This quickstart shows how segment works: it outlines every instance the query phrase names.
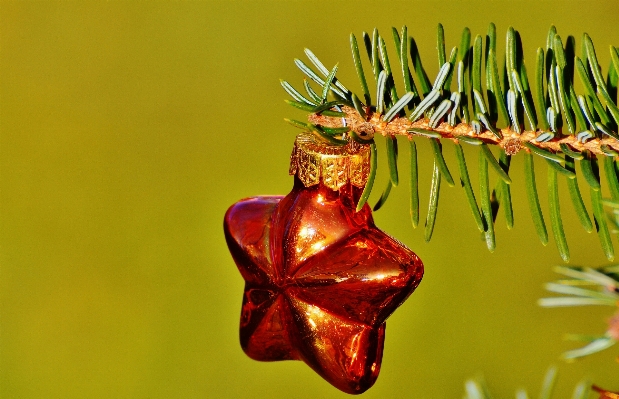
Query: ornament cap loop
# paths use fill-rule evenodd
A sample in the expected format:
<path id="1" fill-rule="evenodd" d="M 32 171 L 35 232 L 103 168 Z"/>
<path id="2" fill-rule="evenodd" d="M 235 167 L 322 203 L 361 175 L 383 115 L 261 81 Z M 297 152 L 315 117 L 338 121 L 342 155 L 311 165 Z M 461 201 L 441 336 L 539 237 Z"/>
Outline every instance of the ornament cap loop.
<path id="1" fill-rule="evenodd" d="M 346 146 L 335 146 L 318 141 L 312 134 L 299 134 L 296 139 L 290 160 L 289 174 L 298 176 L 306 188 L 321 183 L 333 190 L 338 190 L 345 184 L 349 182 L 353 185 L 359 187 L 365 187 L 370 171 L 370 145 L 361 145 L 351 140 Z"/>

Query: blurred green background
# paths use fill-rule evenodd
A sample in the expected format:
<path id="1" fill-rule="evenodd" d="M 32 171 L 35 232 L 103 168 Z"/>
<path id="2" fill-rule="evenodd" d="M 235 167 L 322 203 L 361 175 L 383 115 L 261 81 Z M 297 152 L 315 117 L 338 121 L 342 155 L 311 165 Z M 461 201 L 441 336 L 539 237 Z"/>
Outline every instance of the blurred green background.
<path id="1" fill-rule="evenodd" d="M 257 363 L 244 356 L 237 339 L 243 281 L 226 249 L 221 223 L 227 207 L 241 198 L 263 194 L 286 194 L 289 190 L 288 159 L 296 130 L 283 122 L 284 117 L 302 118 L 302 114 L 284 104 L 279 77 L 298 85 L 303 78 L 292 62 L 308 46 L 330 67 L 340 61 L 340 78 L 358 91 L 347 36 L 377 27 L 389 39 L 391 26 L 407 24 L 419 47 L 430 75 L 436 75 L 435 36 L 437 22 L 444 23 L 448 49 L 457 44 L 464 25 L 484 35 L 489 22 L 494 21 L 502 38 L 509 25 L 520 30 L 530 71 L 536 47 L 544 45 L 548 25 L 555 24 L 561 37 L 589 32 L 604 66 L 608 65 L 608 44 L 619 44 L 616 1 L 580 2 L 428 2 L 257 1 L 247 2 L 0 2 L 0 316 L 0 397 L 5 398 L 346 398 L 300 362 Z M 611 309 L 539 309 L 535 300 L 546 295 L 541 284 L 556 278 L 549 268 L 561 262 L 553 242 L 544 248 L 535 236 L 524 194 L 521 156 L 513 161 L 515 229 L 508 231 L 501 214 L 497 224 L 498 250 L 489 254 L 474 225 L 461 188 L 443 187 L 434 238 L 429 245 L 423 242 L 423 229 L 412 230 L 408 221 L 408 188 L 399 187 L 376 217 L 377 224 L 416 251 L 425 262 L 426 274 L 417 292 L 389 319 L 381 376 L 366 398 L 460 398 L 464 380 L 482 371 L 497 397 L 510 397 L 518 386 L 537 393 L 545 370 L 550 364 L 559 364 L 558 397 L 565 397 L 582 377 L 590 377 L 598 384 L 618 391 L 616 348 L 571 365 L 558 361 L 559 353 L 574 346 L 561 340 L 564 332 L 597 333 L 604 331 Z M 583 232 L 568 201 L 562 208 L 574 265 L 606 265 L 596 236 Z M 430 148 L 419 142 L 423 221 L 432 162 Z M 541 197 L 545 198 L 545 170 L 538 161 Z M 456 171 L 452 150 L 446 144 L 447 162 Z M 376 187 L 382 187 L 386 177 L 380 174 Z"/>

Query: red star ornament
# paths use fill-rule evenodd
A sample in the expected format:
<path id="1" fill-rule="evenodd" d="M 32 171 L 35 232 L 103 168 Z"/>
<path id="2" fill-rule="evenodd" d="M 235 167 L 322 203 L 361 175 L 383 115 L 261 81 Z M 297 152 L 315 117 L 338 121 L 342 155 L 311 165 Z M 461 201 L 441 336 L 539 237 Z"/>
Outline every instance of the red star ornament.
<path id="1" fill-rule="evenodd" d="M 376 227 L 367 204 L 357 213 L 355 207 L 362 190 L 348 182 L 338 190 L 332 190 L 321 183 L 306 188 L 296 175 L 293 190 L 286 196 L 264 196 L 245 199 L 231 206 L 225 216 L 224 226 L 227 243 L 245 283 L 240 325 L 241 347 L 250 358 L 261 361 L 302 360 L 332 385 L 349 394 L 361 394 L 372 386 L 379 374 L 383 350 L 386 320 L 417 287 L 423 277 L 423 264 L 414 252 Z"/>

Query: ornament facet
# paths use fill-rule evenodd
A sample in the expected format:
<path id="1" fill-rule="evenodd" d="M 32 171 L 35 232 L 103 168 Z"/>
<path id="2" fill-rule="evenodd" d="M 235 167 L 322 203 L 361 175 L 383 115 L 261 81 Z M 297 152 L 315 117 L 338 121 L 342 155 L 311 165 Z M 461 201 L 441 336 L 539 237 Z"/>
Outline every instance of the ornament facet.
<path id="1" fill-rule="evenodd" d="M 365 205 L 359 212 L 354 212 L 362 189 L 350 181 L 360 176 L 350 172 L 351 165 L 362 173 L 364 166 L 354 163 L 364 157 L 364 148 L 347 148 L 348 153 L 330 158 L 333 147 L 320 144 L 311 148 L 329 156 L 326 164 L 337 165 L 334 170 L 325 171 L 321 162 L 316 162 L 318 181 L 307 188 L 297 173 L 312 156 L 307 153 L 307 136 L 300 136 L 293 152 L 291 170 L 295 175 L 294 187 L 288 196 L 267 196 L 248 198 L 233 205 L 226 213 L 224 227 L 227 242 L 232 255 L 246 283 L 244 292 L 240 328 L 241 347 L 250 358 L 261 361 L 302 360 L 330 383 L 342 391 L 353 394 L 362 393 L 373 385 L 379 373 L 382 357 L 386 319 L 417 287 L 423 275 L 423 263 L 411 250 L 376 227 L 369 206 Z M 341 184 L 339 178 L 332 180 L 333 174 L 341 173 L 347 167 L 345 182 Z M 325 180 L 338 183 L 335 190 L 325 184 Z"/>

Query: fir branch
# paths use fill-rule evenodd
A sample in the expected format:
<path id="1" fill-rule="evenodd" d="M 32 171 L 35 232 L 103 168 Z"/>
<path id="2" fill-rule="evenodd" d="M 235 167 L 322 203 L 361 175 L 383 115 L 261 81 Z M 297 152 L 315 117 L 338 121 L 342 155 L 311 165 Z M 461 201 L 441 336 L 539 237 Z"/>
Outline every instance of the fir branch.
<path id="1" fill-rule="evenodd" d="M 608 330 L 603 334 L 595 336 L 570 335 L 566 336 L 567 339 L 588 342 L 585 346 L 565 352 L 562 356 L 564 360 L 572 360 L 602 351 L 613 346 L 619 339 L 619 265 L 612 265 L 598 270 L 587 268 L 571 268 L 559 266 L 555 268 L 556 272 L 569 278 L 546 284 L 545 289 L 551 292 L 564 295 L 538 299 L 538 305 L 545 307 L 586 306 L 595 305 L 610 306 L 616 308 L 616 315 L 609 320 Z"/>
<path id="2" fill-rule="evenodd" d="M 508 227 L 513 225 L 508 168 L 510 157 L 525 151 L 525 178 L 531 215 L 542 244 L 547 244 L 548 236 L 538 197 L 533 165 L 534 157 L 544 157 L 549 168 L 550 222 L 562 258 L 567 261 L 569 252 L 561 218 L 558 185 L 562 176 L 566 177 L 571 201 L 584 230 L 591 231 L 593 227 L 576 179 L 576 164 L 580 165 L 585 180 L 590 189 L 593 214 L 604 255 L 611 260 L 614 256 L 608 224 L 603 210 L 602 185 L 599 176 L 599 162 L 603 164 L 612 200 L 619 201 L 619 180 L 615 159 L 619 154 L 619 108 L 617 104 L 617 86 L 619 79 L 619 52 L 611 45 L 608 77 L 605 81 L 591 38 L 583 34 L 582 57 L 574 57 L 575 40 L 570 35 L 564 42 L 553 26 L 549 30 L 545 47 L 537 49 L 534 84 L 530 87 L 523 55 L 523 46 L 518 31 L 510 27 L 506 36 L 506 61 L 504 79 L 500 79 L 497 64 L 496 27 L 490 23 L 484 45 L 482 35 L 476 35 L 471 44 L 471 31 L 465 27 L 458 47 L 454 47 L 447 59 L 444 27 L 439 24 L 437 31 L 437 58 L 440 68 L 432 85 L 424 68 L 415 42 L 404 25 L 401 31 L 391 29 L 398 64 L 390 64 L 386 42 L 375 28 L 371 36 L 363 32 L 363 40 L 376 83 L 376 96 L 373 104 L 355 35 L 350 36 L 352 57 L 361 88 L 361 94 L 352 93 L 335 77 L 337 68 L 329 71 L 311 51 L 305 50 L 310 62 L 325 78 L 320 77 L 302 61 L 295 60 L 296 65 L 320 88 L 315 91 L 308 82 L 303 82 L 309 98 L 300 93 L 284 80 L 281 84 L 294 100 L 287 103 L 309 113 L 307 124 L 294 123 L 298 127 L 306 127 L 322 140 L 339 143 L 354 140 L 365 146 L 379 134 L 386 138 L 390 181 L 377 205 L 382 206 L 392 187 L 398 185 L 397 160 L 395 155 L 396 137 L 430 139 L 434 154 L 433 183 L 431 190 L 430 212 L 426 222 L 426 240 L 431 237 L 437 213 L 441 178 L 453 186 L 453 179 L 440 149 L 440 143 L 447 139 L 455 143 L 460 172 L 467 199 L 477 225 L 484 231 L 489 249 L 494 249 L 494 226 L 497 208 L 491 204 L 499 199 L 505 211 Z M 486 181 L 488 166 L 497 173 L 501 182 L 493 192 L 484 183 L 480 188 L 481 210 L 468 180 L 468 173 L 460 146 L 461 142 L 479 147 L 481 173 Z M 417 226 L 419 205 L 416 147 L 411 145 L 411 164 L 416 167 L 410 179 L 412 225 Z M 405 94 L 400 98 L 396 91 L 394 70 L 402 77 Z M 584 93 L 576 92 L 574 81 L 575 73 L 584 87 Z M 619 231 L 619 210 L 615 210 L 612 223 Z M 489 147 L 500 147 L 500 163 Z M 326 101 L 330 93 L 335 101 Z M 457 83 L 451 88 L 454 75 Z"/>
<path id="3" fill-rule="evenodd" d="M 465 391 L 464 399 L 490 399 L 494 398 L 485 380 L 481 375 L 476 378 L 467 380 L 464 385 Z M 592 390 L 599 393 L 599 399 L 609 399 L 614 397 L 615 393 L 604 390 L 591 384 L 586 378 L 575 386 L 572 396 L 573 399 L 585 399 L 589 397 Z M 540 399 L 552 399 L 557 378 L 557 371 L 555 366 L 549 368 L 545 375 L 539 395 L 537 397 Z M 525 389 L 521 388 L 516 391 L 516 399 L 526 399 L 530 397 Z"/>

